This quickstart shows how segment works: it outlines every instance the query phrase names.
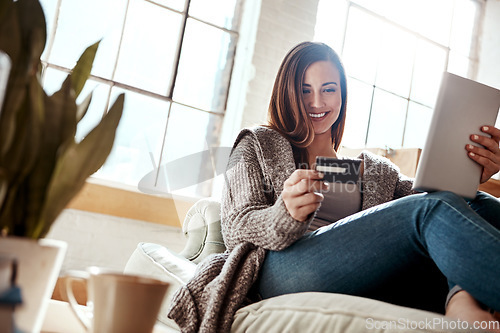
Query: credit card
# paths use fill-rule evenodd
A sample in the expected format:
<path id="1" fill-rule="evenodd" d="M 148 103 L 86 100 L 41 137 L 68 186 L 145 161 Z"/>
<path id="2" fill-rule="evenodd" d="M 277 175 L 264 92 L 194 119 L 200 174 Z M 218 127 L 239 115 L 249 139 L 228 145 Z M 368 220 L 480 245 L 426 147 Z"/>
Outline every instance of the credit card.
<path id="1" fill-rule="evenodd" d="M 356 183 L 359 177 L 361 164 L 361 160 L 357 159 L 340 159 L 327 157 L 318 156 L 316 159 L 316 170 L 322 172 L 324 175 L 324 180 L 329 182 L 352 183 Z"/>

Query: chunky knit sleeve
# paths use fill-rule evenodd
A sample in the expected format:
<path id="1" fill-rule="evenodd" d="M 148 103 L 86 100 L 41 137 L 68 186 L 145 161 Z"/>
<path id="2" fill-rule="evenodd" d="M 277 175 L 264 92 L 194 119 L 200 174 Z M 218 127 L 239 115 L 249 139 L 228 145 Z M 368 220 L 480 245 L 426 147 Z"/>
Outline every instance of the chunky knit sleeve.
<path id="1" fill-rule="evenodd" d="M 226 245 L 230 250 L 240 243 L 248 242 L 268 250 L 280 250 L 289 246 L 305 233 L 312 218 L 305 222 L 300 222 L 291 217 L 286 208 L 281 196 L 282 184 L 289 176 L 293 172 L 292 168 L 283 168 L 283 164 L 290 164 L 290 159 L 293 159 L 291 152 L 286 149 L 286 145 L 281 146 L 273 141 L 272 135 L 265 144 L 255 135 L 251 131 L 239 136 L 231 154 L 226 172 L 224 189 L 221 204 L 221 217 L 222 231 Z"/>
<path id="2" fill-rule="evenodd" d="M 413 181 L 409 178 L 400 173 L 399 169 L 396 165 L 386 158 L 375 155 L 369 152 L 363 152 L 361 156 L 364 162 L 364 170 L 362 184 L 363 203 L 362 208 L 365 209 L 414 193 L 412 190 Z"/>
<path id="3" fill-rule="evenodd" d="M 400 173 L 398 179 L 395 191 L 394 196 L 395 199 L 403 197 L 408 195 L 418 193 L 412 189 L 413 185 L 414 179 L 406 176 Z"/>

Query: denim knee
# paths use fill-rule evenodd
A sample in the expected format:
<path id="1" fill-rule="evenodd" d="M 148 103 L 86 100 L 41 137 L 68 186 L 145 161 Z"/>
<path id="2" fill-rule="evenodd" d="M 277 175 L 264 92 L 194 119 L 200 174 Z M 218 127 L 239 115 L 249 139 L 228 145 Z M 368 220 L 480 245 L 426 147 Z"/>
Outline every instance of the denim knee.
<path id="1" fill-rule="evenodd" d="M 499 199 L 495 197 L 488 193 L 481 191 L 477 191 L 476 196 L 475 198 L 466 201 L 470 203 L 476 202 L 487 201 L 491 200 L 495 201 L 499 201 Z"/>
<path id="2" fill-rule="evenodd" d="M 439 192 L 435 192 L 429 193 L 425 196 L 422 198 L 431 198 L 448 204 L 454 207 L 457 207 L 457 205 L 462 205 L 467 202 L 464 198 L 452 192 L 448 191 L 437 191 Z"/>

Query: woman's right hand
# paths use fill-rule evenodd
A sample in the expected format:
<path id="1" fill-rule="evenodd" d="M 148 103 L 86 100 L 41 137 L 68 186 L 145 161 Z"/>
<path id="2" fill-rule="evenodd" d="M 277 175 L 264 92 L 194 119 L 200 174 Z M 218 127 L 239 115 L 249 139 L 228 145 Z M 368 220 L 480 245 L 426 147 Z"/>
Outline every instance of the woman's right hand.
<path id="1" fill-rule="evenodd" d="M 314 170 L 298 169 L 297 168 L 285 182 L 282 197 L 288 211 L 295 220 L 303 222 L 307 219 L 309 215 L 317 210 L 324 197 L 321 192 L 328 189 L 328 183 L 322 180 L 323 176 L 320 172 Z"/>

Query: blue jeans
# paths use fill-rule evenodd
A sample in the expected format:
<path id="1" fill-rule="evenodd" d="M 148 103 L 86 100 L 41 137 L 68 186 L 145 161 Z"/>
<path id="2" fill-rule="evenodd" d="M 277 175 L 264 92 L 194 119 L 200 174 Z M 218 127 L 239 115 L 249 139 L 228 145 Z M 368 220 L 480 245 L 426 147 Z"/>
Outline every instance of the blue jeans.
<path id="1" fill-rule="evenodd" d="M 372 298 L 396 304 L 442 313 L 448 288 L 458 284 L 487 306 L 500 311 L 500 200 L 479 191 L 476 198 L 468 202 L 451 192 L 435 192 L 437 193 L 412 195 L 377 206 L 350 216 L 335 223 L 307 234 L 283 251 L 268 251 L 255 289 L 264 299 L 278 295 L 309 291 L 340 293 Z"/>

